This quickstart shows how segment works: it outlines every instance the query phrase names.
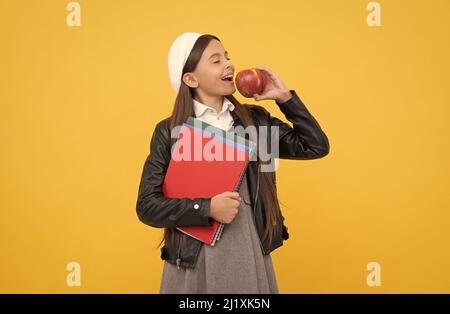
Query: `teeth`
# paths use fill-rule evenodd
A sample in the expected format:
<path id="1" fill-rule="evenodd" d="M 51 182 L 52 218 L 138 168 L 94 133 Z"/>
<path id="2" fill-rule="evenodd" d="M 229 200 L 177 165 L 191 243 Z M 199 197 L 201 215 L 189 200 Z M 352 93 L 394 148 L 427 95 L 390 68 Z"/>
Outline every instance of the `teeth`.
<path id="1" fill-rule="evenodd" d="M 223 79 L 225 79 L 232 78 L 232 74 L 229 75 L 224 77 Z"/>

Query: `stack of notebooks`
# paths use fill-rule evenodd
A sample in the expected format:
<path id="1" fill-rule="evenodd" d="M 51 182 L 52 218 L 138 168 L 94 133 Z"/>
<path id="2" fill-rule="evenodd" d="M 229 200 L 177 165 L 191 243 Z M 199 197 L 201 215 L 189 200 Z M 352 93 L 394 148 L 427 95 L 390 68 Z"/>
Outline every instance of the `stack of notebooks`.
<path id="1" fill-rule="evenodd" d="M 196 118 L 189 117 L 187 121 L 182 125 L 176 142 L 172 151 L 171 159 L 164 179 L 163 188 L 164 196 L 168 198 L 211 198 L 216 195 L 228 191 L 238 191 L 249 162 L 255 153 L 256 144 L 232 132 L 228 132 L 215 127 Z M 212 226 L 189 226 L 177 227 L 177 229 L 198 240 L 213 247 L 219 239 L 225 226 L 214 219 Z"/>

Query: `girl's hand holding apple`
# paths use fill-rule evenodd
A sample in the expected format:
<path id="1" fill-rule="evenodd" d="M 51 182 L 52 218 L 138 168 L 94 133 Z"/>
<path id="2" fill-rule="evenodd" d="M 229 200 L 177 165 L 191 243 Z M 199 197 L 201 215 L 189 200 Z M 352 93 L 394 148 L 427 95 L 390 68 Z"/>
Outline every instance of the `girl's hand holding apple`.
<path id="1" fill-rule="evenodd" d="M 236 76 L 236 86 L 239 92 L 245 97 L 249 98 L 254 97 L 254 99 L 258 101 L 266 99 L 272 99 L 280 103 L 288 101 L 292 96 L 292 94 L 279 77 L 272 71 L 266 67 L 262 66 L 257 67 L 240 71 Z"/>

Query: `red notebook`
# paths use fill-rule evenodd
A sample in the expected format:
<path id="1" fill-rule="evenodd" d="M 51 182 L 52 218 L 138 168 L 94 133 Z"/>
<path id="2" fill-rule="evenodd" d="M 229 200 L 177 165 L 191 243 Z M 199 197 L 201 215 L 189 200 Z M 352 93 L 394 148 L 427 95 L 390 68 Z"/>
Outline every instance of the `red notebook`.
<path id="1" fill-rule="evenodd" d="M 256 144 L 232 132 L 227 132 L 193 117 L 189 117 L 186 123 L 182 125 L 177 140 L 172 151 L 172 157 L 166 173 L 163 185 L 163 192 L 166 198 L 209 198 L 226 191 L 237 191 L 249 162 L 255 152 Z M 209 245 L 213 246 L 220 237 L 224 225 L 214 220 L 212 226 L 193 226 L 177 227 L 177 229 Z"/>

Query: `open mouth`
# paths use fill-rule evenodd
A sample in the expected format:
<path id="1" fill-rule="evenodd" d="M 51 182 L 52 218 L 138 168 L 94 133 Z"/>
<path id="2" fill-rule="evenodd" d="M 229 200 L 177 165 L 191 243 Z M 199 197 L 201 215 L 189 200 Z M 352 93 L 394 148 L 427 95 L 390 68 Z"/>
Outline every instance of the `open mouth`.
<path id="1" fill-rule="evenodd" d="M 233 80 L 233 75 L 231 74 L 229 75 L 228 75 L 222 78 L 222 80 L 227 81 L 228 81 L 232 82 Z"/>

